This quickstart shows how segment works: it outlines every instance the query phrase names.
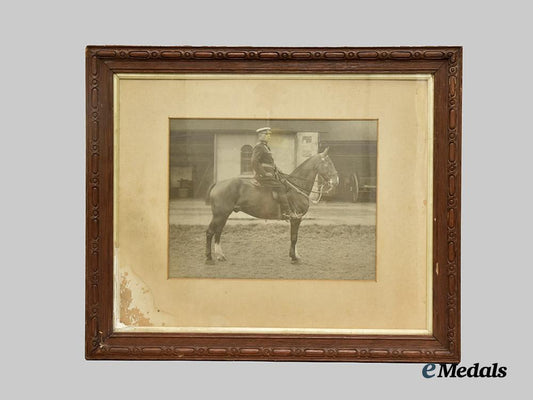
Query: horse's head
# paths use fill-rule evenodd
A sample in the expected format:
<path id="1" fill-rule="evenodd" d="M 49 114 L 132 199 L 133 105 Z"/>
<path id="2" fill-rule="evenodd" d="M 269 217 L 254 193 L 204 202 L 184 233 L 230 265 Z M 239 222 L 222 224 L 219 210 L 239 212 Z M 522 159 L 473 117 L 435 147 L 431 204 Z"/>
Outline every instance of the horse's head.
<path id="1" fill-rule="evenodd" d="M 333 163 L 328 155 L 329 148 L 326 148 L 322 153 L 318 153 L 319 161 L 317 167 L 318 175 L 325 181 L 327 186 L 326 193 L 330 191 L 339 184 L 339 179 L 338 174 Z"/>

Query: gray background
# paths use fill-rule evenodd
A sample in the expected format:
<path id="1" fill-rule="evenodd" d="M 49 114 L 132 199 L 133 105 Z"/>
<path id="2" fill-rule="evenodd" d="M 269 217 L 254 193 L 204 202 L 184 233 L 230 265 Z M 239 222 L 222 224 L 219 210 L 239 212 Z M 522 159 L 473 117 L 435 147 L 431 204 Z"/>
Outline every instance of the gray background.
<path id="1" fill-rule="evenodd" d="M 517 397 L 529 378 L 531 351 L 529 344 L 532 265 L 531 248 L 531 98 L 532 88 L 529 9 L 525 2 L 480 3 L 457 1 L 348 2 L 304 2 L 272 1 L 257 3 L 241 1 L 202 2 L 115 2 L 95 0 L 81 3 L 56 1 L 5 3 L 2 8 L 1 39 L 2 105 L 1 179 L 2 281 L 2 325 L 1 334 L 2 391 L 10 398 L 107 398 L 136 399 L 151 395 L 188 399 L 195 390 L 200 398 L 366 398 L 374 393 L 380 397 L 445 398 L 478 394 L 482 398 Z M 508 367 L 508 378 L 501 380 L 426 380 L 421 377 L 421 365 L 367 364 L 184 362 L 88 362 L 83 359 L 84 293 L 84 46 L 90 44 L 337 46 L 404 45 L 464 45 L 462 301 L 462 328 L 463 364 L 498 362 Z"/>

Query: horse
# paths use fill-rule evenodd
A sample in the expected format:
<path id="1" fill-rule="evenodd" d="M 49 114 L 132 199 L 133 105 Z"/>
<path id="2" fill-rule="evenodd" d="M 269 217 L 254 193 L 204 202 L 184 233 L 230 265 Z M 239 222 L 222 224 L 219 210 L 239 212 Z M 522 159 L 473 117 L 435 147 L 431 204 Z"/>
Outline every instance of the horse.
<path id="1" fill-rule="evenodd" d="M 279 202 L 274 197 L 272 188 L 258 185 L 256 180 L 243 178 L 232 178 L 213 184 L 209 190 L 207 200 L 211 203 L 212 217 L 206 233 L 206 264 L 214 264 L 211 248 L 213 235 L 215 239 L 215 254 L 217 261 L 227 261 L 220 244 L 222 232 L 228 218 L 232 212 L 243 212 L 259 219 L 280 220 L 281 216 Z M 321 177 L 324 182 L 320 187 L 319 194 L 326 193 L 332 190 L 339 182 L 339 177 L 334 165 L 328 155 L 327 147 L 323 152 L 310 157 L 303 162 L 289 175 L 280 173 L 282 182 L 286 184 L 288 201 L 297 216 L 290 218 L 290 234 L 291 242 L 289 254 L 292 263 L 299 263 L 301 259 L 296 250 L 296 246 L 300 224 L 303 217 L 308 212 L 310 198 L 317 175 Z"/>

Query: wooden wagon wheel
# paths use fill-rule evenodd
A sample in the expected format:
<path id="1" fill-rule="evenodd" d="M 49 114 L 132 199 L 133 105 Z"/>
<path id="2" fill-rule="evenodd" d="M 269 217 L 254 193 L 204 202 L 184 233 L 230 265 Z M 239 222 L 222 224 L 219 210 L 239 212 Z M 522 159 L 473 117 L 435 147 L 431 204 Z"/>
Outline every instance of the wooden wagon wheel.
<path id="1" fill-rule="evenodd" d="M 350 176 L 350 183 L 351 201 L 355 203 L 358 199 L 359 195 L 359 183 L 358 178 L 356 173 L 355 173 Z"/>

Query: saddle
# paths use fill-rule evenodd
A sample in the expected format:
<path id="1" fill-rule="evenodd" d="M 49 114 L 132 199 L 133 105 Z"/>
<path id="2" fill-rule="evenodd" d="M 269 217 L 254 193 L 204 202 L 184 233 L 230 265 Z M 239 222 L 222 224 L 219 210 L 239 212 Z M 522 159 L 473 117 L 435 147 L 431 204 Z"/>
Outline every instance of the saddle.
<path id="1" fill-rule="evenodd" d="M 278 197 L 278 192 L 274 188 L 279 187 L 277 186 L 271 185 L 267 185 L 263 184 L 258 180 L 255 177 L 250 180 L 250 183 L 254 186 L 258 188 L 268 189 L 272 189 L 270 191 L 273 199 L 277 201 L 279 196 Z"/>
<path id="2" fill-rule="evenodd" d="M 294 215 L 298 215 L 293 211 L 294 207 L 291 202 L 286 195 L 282 199 L 279 192 L 282 190 L 287 191 L 288 189 L 287 184 L 283 180 L 279 180 L 273 177 L 271 178 L 262 179 L 257 177 L 257 176 L 249 180 L 251 184 L 256 187 L 260 190 L 268 190 L 271 195 L 273 200 L 277 202 L 280 206 L 281 213 L 285 216 L 289 214 Z M 279 174 L 277 177 L 279 178 Z"/>

